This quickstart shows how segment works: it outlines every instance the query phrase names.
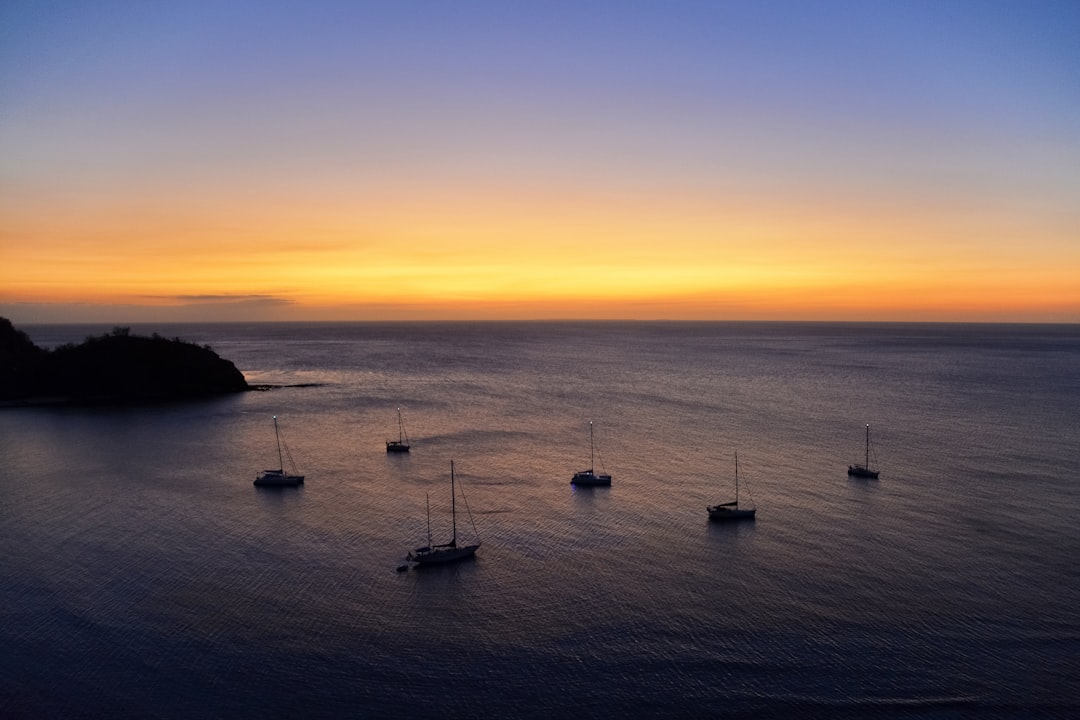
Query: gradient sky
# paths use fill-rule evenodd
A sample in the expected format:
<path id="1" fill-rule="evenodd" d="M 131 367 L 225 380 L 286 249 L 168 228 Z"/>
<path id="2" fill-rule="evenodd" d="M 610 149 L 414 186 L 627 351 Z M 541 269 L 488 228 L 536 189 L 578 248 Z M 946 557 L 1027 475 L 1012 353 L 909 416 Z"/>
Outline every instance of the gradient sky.
<path id="1" fill-rule="evenodd" d="M 452 2 L 94 1 L 7 0 L 0 5 L 0 314 L 23 323 L 88 321 L 595 318 L 1045 321 L 1080 322 L 1080 1 L 962 0 L 767 2 Z"/>

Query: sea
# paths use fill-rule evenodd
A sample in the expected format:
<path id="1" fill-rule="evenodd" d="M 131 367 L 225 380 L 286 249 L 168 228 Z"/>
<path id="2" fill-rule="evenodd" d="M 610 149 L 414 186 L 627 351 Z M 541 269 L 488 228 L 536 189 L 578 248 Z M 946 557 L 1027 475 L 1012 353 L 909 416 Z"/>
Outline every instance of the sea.
<path id="1" fill-rule="evenodd" d="M 597 322 L 132 325 L 130 330 L 207 344 L 264 389 L 207 400 L 139 407 L 8 407 L 0 409 L 0 717 L 7 718 L 900 718 L 1080 718 L 1080 325 Z M 409 567 L 408 551 L 454 537 L 482 544 L 474 559 L 441 567 Z M 19 326 L 40 346 L 53 347 L 110 331 L 112 326 Z M 299 488 L 256 488 L 256 473 L 279 466 L 274 418 L 289 461 L 307 478 Z M 739 505 L 757 507 L 753 521 L 710 523 L 706 506 L 735 499 L 737 455 Z M 591 465 L 612 475 L 611 487 L 577 488 L 569 479 Z M 877 480 L 849 478 L 847 467 L 867 457 L 867 425 Z M 388 455 L 384 443 L 399 436 L 398 412 L 412 452 Z"/>

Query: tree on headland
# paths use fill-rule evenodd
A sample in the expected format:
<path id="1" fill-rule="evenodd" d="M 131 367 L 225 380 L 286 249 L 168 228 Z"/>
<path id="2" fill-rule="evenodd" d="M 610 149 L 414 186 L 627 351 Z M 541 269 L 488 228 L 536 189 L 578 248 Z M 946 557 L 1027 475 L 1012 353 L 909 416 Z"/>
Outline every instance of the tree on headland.
<path id="1" fill-rule="evenodd" d="M 49 353 L 34 344 L 26 333 L 15 329 L 9 319 L 0 317 L 0 399 L 20 397 L 20 391 L 34 391 L 39 386 L 39 376 Z"/>
<path id="2" fill-rule="evenodd" d="M 67 344 L 50 351 L 37 347 L 24 332 L 15 329 L 8 319 L 0 317 L 0 400 L 31 402 L 38 400 L 83 402 L 147 402 L 190 398 L 243 391 L 249 389 L 247 382 L 233 363 L 217 355 L 211 348 L 178 339 L 166 339 L 155 333 L 152 337 L 132 335 L 129 328 L 115 327 L 110 334 L 89 337 L 81 344 Z"/>

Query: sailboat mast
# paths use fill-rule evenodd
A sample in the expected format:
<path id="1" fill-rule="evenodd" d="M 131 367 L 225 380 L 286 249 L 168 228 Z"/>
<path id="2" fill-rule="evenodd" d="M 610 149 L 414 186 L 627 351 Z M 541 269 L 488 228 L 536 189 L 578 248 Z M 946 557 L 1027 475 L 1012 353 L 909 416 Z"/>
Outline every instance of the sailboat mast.
<path id="1" fill-rule="evenodd" d="M 456 506 L 455 502 L 456 494 L 454 484 L 454 464 L 452 459 L 451 464 L 451 474 L 452 496 L 452 521 L 453 533 L 451 542 L 451 546 L 456 547 Z"/>
<path id="2" fill-rule="evenodd" d="M 432 543 L 431 529 L 430 520 L 430 498 L 429 493 L 425 493 L 426 499 L 427 523 L 427 532 L 428 542 L 427 547 L 431 549 Z"/>
<path id="3" fill-rule="evenodd" d="M 864 467 L 869 468 L 868 456 L 869 450 L 869 424 L 866 424 L 866 435 L 865 456 Z"/>
<path id="4" fill-rule="evenodd" d="M 403 440 L 403 426 L 400 406 L 397 410 L 399 423 L 399 444 L 401 444 Z"/>
<path id="5" fill-rule="evenodd" d="M 273 416 L 274 425 L 275 429 L 275 435 L 277 447 L 277 451 L 279 456 L 279 468 L 284 474 L 284 468 L 278 424 L 276 416 Z"/>
<path id="6" fill-rule="evenodd" d="M 738 506 L 739 489 L 738 474 L 738 462 L 737 451 L 735 454 L 735 474 L 736 496 L 736 509 Z"/>
<path id="7" fill-rule="evenodd" d="M 595 468 L 594 455 L 593 427 L 593 422 L 590 420 L 590 470 L 593 470 Z"/>

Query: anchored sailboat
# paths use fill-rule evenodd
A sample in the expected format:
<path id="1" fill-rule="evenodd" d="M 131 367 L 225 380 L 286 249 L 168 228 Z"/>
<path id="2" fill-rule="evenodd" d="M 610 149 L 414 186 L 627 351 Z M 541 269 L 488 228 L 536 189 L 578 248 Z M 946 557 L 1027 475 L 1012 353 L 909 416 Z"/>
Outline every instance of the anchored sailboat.
<path id="1" fill-rule="evenodd" d="M 611 475 L 604 473 L 596 473 L 594 469 L 594 457 L 595 453 L 593 431 L 593 424 L 591 420 L 589 423 L 590 433 L 590 465 L 589 469 L 575 472 L 570 483 L 579 486 L 611 486 Z"/>
<path id="2" fill-rule="evenodd" d="M 281 438 L 276 415 L 273 419 L 280 468 L 265 470 L 258 474 L 254 482 L 254 486 L 267 487 L 295 487 L 304 482 L 304 476 L 297 473 L 291 454 Z M 286 472 L 283 457 L 289 457 L 291 473 Z"/>
<path id="3" fill-rule="evenodd" d="M 874 479 L 879 478 L 879 470 L 871 469 L 869 461 L 869 457 L 871 453 L 870 432 L 870 427 L 868 423 L 866 426 L 866 440 L 864 465 L 855 464 L 849 465 L 848 471 L 848 475 L 852 477 Z"/>
<path id="4" fill-rule="evenodd" d="M 728 520 L 749 519 L 755 518 L 756 512 L 756 507 L 752 507 L 748 509 L 739 507 L 739 488 L 738 465 L 738 458 L 736 452 L 735 459 L 735 501 L 723 503 L 707 507 L 710 519 L 720 521 Z"/>
<path id="5" fill-rule="evenodd" d="M 430 508 L 428 503 L 428 545 L 416 549 L 407 555 L 407 560 L 415 563 L 420 566 L 458 561 L 474 556 L 480 545 L 479 539 L 476 544 L 459 546 L 457 542 L 456 525 L 456 496 L 454 474 L 454 464 L 451 460 L 451 478 L 452 522 L 453 532 L 451 540 L 446 544 L 433 545 L 431 541 Z M 473 533 L 478 536 L 475 526 L 473 521 Z M 469 512 L 470 522 L 472 522 L 471 510 Z M 467 500 L 465 500 L 467 511 L 468 507 Z"/>
<path id="6" fill-rule="evenodd" d="M 390 440 L 386 441 L 386 449 L 387 453 L 406 453 L 410 452 L 410 447 L 407 436 L 404 430 L 400 406 L 397 410 L 399 430 L 399 436 L 398 440 Z"/>

